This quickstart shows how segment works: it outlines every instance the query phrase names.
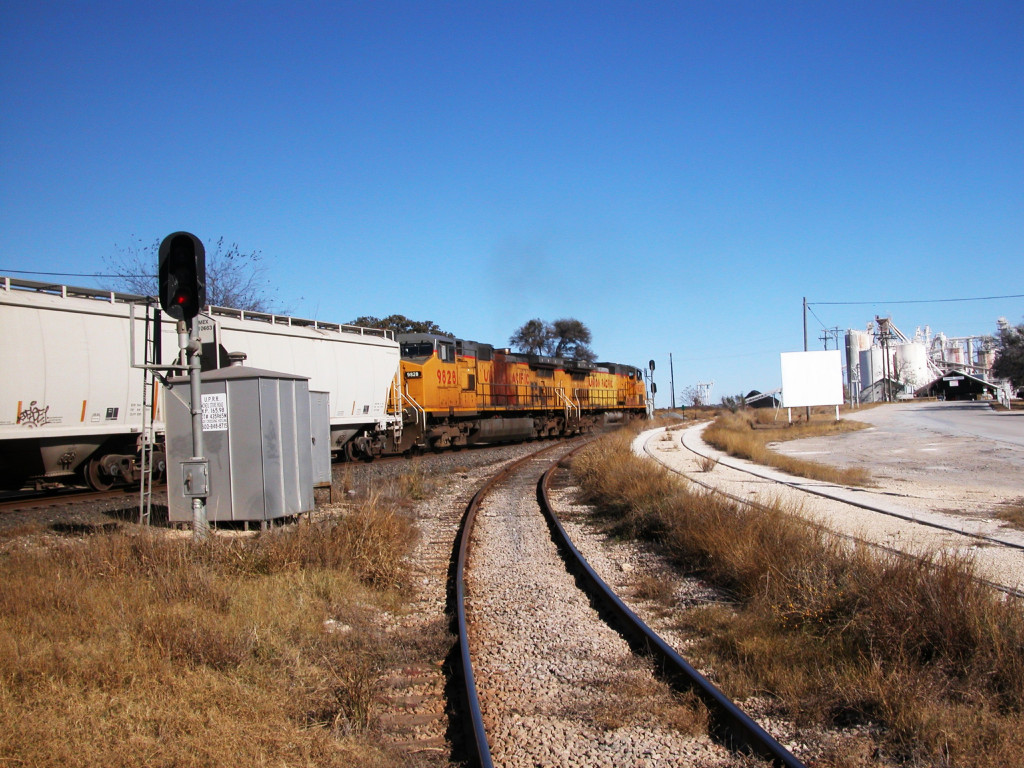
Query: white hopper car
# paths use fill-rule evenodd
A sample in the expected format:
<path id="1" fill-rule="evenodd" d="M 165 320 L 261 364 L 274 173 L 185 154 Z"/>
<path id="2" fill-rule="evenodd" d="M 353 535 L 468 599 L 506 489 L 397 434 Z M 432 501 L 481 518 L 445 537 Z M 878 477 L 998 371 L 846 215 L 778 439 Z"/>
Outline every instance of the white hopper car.
<path id="1" fill-rule="evenodd" d="M 118 481 L 136 479 L 145 414 L 155 427 L 157 464 L 161 464 L 164 389 L 158 383 L 144 408 L 145 372 L 131 367 L 131 304 L 135 303 L 134 361 L 145 362 L 147 305 L 143 297 L 0 277 L 0 464 L 0 489 L 20 488 L 28 483 L 66 480 L 77 475 L 95 488 L 105 488 Z M 401 419 L 389 413 L 389 399 L 398 395 L 399 344 L 389 335 L 379 331 L 280 316 L 209 307 L 197 319 L 203 334 L 203 369 L 227 366 L 229 353 L 245 353 L 247 365 L 309 377 L 309 390 L 329 393 L 332 449 L 352 457 L 370 453 L 371 444 L 400 439 Z M 165 317 L 161 323 L 162 363 L 173 363 L 177 358 L 178 344 L 175 321 Z"/>

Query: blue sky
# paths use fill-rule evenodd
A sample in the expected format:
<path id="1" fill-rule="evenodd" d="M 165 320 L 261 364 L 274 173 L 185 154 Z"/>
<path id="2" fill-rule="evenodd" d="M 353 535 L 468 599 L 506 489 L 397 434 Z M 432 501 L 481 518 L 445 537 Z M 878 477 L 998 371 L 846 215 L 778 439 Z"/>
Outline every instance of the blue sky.
<path id="1" fill-rule="evenodd" d="M 904 304 L 893 302 L 1024 295 L 1024 2 L 341 2 L 10 2 L 0 12 L 0 275 L 20 271 L 102 273 L 117 249 L 183 229 L 263 254 L 282 306 L 299 316 L 338 321 L 396 313 L 434 321 L 459 336 L 500 345 L 529 318 L 577 317 L 591 328 L 598 358 L 641 365 L 655 358 L 660 405 L 669 402 L 668 359 L 672 353 L 677 389 L 714 379 L 713 397 L 780 385 L 779 353 L 803 348 L 802 297 L 808 297 L 811 348 L 820 348 L 821 325 L 846 329 L 886 314 L 907 334 L 926 324 L 951 336 L 994 332 L 997 316 L 1024 322 L 1024 299 Z M 66 277 L 62 282 L 100 286 L 102 278 Z"/>

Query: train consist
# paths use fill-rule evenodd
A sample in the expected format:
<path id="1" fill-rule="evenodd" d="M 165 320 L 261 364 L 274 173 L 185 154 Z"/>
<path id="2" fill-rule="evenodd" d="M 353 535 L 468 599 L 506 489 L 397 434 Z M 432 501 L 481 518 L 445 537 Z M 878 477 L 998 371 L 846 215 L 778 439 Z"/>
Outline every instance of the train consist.
<path id="1" fill-rule="evenodd" d="M 583 362 L 516 353 L 484 344 L 438 335 L 414 334 L 395 336 L 391 332 L 209 306 L 198 318 L 204 370 L 221 368 L 244 356 L 244 365 L 308 377 L 310 391 L 328 393 L 333 454 L 351 460 L 477 444 L 579 434 L 610 420 L 625 420 L 646 414 L 646 391 L 642 371 L 628 365 Z M 176 360 L 178 343 L 175 324 L 143 297 L 0 277 L 0 355 L 6 371 L 0 379 L 0 489 L 79 478 L 98 490 L 138 479 L 142 446 L 151 444 L 155 466 L 162 467 L 164 402 L 167 380 L 153 380 L 141 366 L 146 363 L 170 364 Z"/>

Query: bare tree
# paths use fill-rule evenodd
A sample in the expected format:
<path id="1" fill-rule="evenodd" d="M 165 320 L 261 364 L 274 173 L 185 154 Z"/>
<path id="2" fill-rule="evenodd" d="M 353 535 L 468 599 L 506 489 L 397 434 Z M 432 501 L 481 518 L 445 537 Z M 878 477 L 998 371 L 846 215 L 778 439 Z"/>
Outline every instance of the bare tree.
<path id="1" fill-rule="evenodd" d="M 691 385 L 684 388 L 680 393 L 681 399 L 683 403 L 692 407 L 698 407 L 708 405 L 704 401 L 704 396 L 701 388 L 694 385 Z"/>
<path id="2" fill-rule="evenodd" d="M 271 312 L 274 301 L 274 291 L 267 277 L 267 270 L 260 251 L 242 252 L 236 243 L 225 246 L 224 238 L 220 237 L 211 246 L 207 243 L 205 260 L 207 304 L 258 312 Z M 133 236 L 133 241 L 128 247 L 119 247 L 116 256 L 104 260 L 116 279 L 111 289 L 155 297 L 159 291 L 157 271 L 160 240 L 155 240 L 148 245 Z"/>

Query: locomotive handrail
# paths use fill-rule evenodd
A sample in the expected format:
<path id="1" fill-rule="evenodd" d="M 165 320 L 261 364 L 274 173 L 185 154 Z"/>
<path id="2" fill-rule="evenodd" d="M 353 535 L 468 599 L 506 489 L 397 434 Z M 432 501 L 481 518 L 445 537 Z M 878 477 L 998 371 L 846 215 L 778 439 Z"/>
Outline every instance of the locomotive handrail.
<path id="1" fill-rule="evenodd" d="M 417 422 L 423 426 L 424 431 L 426 430 L 427 420 L 425 408 L 418 403 L 413 397 L 403 390 L 401 393 L 402 400 L 409 404 L 417 414 Z"/>
<path id="2" fill-rule="evenodd" d="M 567 421 L 574 414 L 578 420 L 580 413 L 580 405 L 569 398 L 565 393 L 564 388 L 556 388 L 555 391 L 556 395 L 560 397 L 564 403 Z"/>

